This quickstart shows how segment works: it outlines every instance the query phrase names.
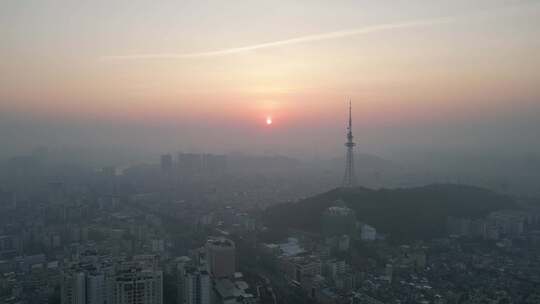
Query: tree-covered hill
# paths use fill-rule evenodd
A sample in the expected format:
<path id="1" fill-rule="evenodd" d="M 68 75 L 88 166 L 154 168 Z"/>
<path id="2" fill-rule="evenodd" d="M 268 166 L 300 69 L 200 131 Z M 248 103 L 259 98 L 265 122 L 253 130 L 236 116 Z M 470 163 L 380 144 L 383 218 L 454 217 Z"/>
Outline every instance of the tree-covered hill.
<path id="1" fill-rule="evenodd" d="M 264 221 L 271 229 L 278 230 L 293 228 L 316 232 L 320 232 L 321 226 L 321 214 L 327 208 L 334 205 L 337 200 L 342 200 L 349 207 L 355 211 L 358 220 L 365 222 L 377 228 L 379 232 L 389 234 L 392 239 L 397 240 L 426 239 L 444 235 L 447 216 L 475 218 L 482 217 L 495 210 L 514 208 L 517 207 L 512 199 L 485 189 L 471 186 L 448 184 L 435 184 L 416 188 L 373 190 L 361 187 L 353 188 L 340 188 L 294 203 L 288 203 L 276 205 L 269 208 L 264 212 Z"/>

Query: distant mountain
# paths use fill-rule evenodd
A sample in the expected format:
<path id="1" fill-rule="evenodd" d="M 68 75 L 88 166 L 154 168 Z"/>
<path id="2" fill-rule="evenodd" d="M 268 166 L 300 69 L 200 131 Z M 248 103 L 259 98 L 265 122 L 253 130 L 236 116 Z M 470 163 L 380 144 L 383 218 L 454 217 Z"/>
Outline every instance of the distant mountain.
<path id="1" fill-rule="evenodd" d="M 267 209 L 264 214 L 264 221 L 271 229 L 282 230 L 288 228 L 293 228 L 316 232 L 320 232 L 321 214 L 327 208 L 333 205 L 338 200 L 342 200 L 352 209 L 356 212 L 358 220 L 365 222 L 377 228 L 379 232 L 390 234 L 390 239 L 397 240 L 426 239 L 445 235 L 446 218 L 450 216 L 476 218 L 482 217 L 493 211 L 503 209 L 516 208 L 515 202 L 510 198 L 485 189 L 470 186 L 450 184 L 434 184 L 417 188 L 373 190 L 361 187 L 348 189 L 340 188 L 294 203 L 286 203 L 273 206 Z"/>

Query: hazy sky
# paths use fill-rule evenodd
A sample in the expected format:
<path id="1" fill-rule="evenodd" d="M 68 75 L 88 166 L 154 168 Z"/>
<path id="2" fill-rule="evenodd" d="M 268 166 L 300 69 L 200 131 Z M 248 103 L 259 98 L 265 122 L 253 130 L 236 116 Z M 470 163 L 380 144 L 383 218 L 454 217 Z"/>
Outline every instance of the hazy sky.
<path id="1" fill-rule="evenodd" d="M 40 1 L 5 0 L 0 2 L 0 143 L 4 151 L 14 151 L 40 144 L 67 145 L 116 145 L 153 151 L 169 149 L 264 152 L 317 156 L 336 155 L 343 151 L 346 99 L 353 100 L 356 140 L 361 151 L 391 155 L 429 151 L 487 151 L 511 153 L 538 153 L 540 148 L 540 1 L 465 0 L 323 1 Z M 275 121 L 270 127 L 265 125 L 267 115 Z"/>

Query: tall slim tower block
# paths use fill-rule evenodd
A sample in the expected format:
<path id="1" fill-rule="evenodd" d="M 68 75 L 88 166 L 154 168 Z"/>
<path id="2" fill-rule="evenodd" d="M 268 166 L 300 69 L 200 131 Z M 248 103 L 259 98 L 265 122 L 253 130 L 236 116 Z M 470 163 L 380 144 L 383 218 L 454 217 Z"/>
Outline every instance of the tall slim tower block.
<path id="1" fill-rule="evenodd" d="M 346 163 L 345 172 L 342 184 L 343 187 L 352 187 L 356 186 L 356 181 L 354 161 L 354 154 L 353 150 L 355 143 L 353 142 L 352 125 L 351 103 L 349 100 L 349 117 L 347 131 L 347 141 L 345 145 L 347 149 L 346 154 Z"/>
<path id="2" fill-rule="evenodd" d="M 215 278 L 228 277 L 233 275 L 236 270 L 236 254 L 235 243 L 231 240 L 221 237 L 207 239 L 206 245 L 205 245 L 208 270 Z"/>

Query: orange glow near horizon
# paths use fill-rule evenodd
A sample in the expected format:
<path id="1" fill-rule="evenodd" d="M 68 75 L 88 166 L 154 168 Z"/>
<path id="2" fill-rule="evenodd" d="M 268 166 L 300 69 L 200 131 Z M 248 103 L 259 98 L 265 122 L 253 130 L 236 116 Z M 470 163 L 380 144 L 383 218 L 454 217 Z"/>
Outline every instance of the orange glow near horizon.
<path id="1" fill-rule="evenodd" d="M 509 10 L 503 0 L 492 0 L 489 8 L 462 0 L 448 1 L 449 15 L 463 17 L 440 22 L 440 11 L 425 0 L 388 4 L 381 2 L 358 1 L 339 5 L 323 2 L 318 5 L 300 5 L 279 0 L 267 3 L 269 12 L 279 6 L 283 14 L 266 14 L 260 3 L 226 4 L 173 1 L 166 5 L 156 5 L 143 1 L 129 10 L 121 4 L 113 10 L 92 1 L 84 11 L 71 1 L 50 10 L 45 2 L 14 2 L 6 5 L 6 12 L 14 11 L 13 26 L 2 28 L 0 32 L 7 35 L 6 52 L 0 52 L 0 113 L 7 115 L 34 116 L 50 120 L 99 121 L 156 125 L 182 124 L 186 126 L 215 125 L 237 128 L 271 126 L 275 131 L 315 125 L 340 125 L 346 111 L 345 96 L 352 98 L 358 119 L 355 125 L 375 127 L 383 124 L 412 125 L 437 119 L 458 120 L 465 116 L 485 116 L 489 113 L 506 113 L 506 109 L 524 109 L 538 100 L 540 38 L 540 5 L 531 2 Z M 104 23 L 96 28 L 94 16 L 103 16 Z M 219 14 L 222 5 L 237 15 Z"/>

